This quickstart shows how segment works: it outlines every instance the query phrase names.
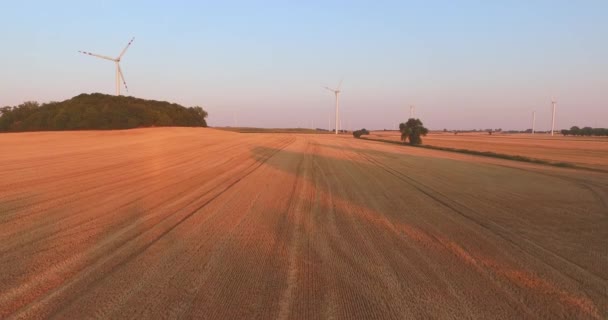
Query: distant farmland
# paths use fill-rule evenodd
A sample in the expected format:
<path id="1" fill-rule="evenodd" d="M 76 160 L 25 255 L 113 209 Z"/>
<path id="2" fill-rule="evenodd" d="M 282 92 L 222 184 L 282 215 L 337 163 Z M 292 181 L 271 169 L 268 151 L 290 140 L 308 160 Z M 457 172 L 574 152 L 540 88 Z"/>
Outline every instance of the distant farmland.
<path id="1" fill-rule="evenodd" d="M 205 128 L 154 128 L 117 131 L 43 132 L 0 134 L 0 319 L 45 318 L 144 318 L 267 319 L 412 319 L 430 318 L 471 319 L 604 319 L 608 317 L 608 174 L 408 147 L 325 134 L 244 134 Z M 570 140 L 548 141 L 495 137 L 429 136 L 423 142 L 467 148 L 495 148 L 502 152 L 535 152 L 543 157 L 601 167 L 606 166 L 604 142 Z"/>
<path id="2" fill-rule="evenodd" d="M 266 128 L 244 127 L 217 127 L 214 129 L 233 132 L 242 133 L 294 133 L 323 134 L 334 133 L 323 129 L 295 128 Z"/>
<path id="3" fill-rule="evenodd" d="M 549 161 L 570 163 L 578 166 L 601 169 L 608 172 L 608 137 L 565 137 L 558 135 L 552 137 L 546 134 L 498 134 L 490 135 L 486 133 L 460 133 L 456 135 L 452 133 L 431 133 L 423 138 L 423 144 L 428 145 L 442 147 L 471 150 L 484 152 L 489 151 L 503 154 L 514 155 Z M 400 141 L 400 133 L 396 131 L 373 131 L 369 137 L 371 139 L 384 139 L 396 141 Z"/>

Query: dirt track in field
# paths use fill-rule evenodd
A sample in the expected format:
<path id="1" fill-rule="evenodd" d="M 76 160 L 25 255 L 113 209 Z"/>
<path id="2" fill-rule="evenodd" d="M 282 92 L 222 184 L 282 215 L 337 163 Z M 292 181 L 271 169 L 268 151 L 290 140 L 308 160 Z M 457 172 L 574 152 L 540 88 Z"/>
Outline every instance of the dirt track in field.
<path id="1" fill-rule="evenodd" d="M 431 133 L 423 138 L 423 143 L 432 146 L 472 150 L 486 152 L 486 151 L 504 154 L 521 156 L 555 162 L 565 162 L 584 167 L 608 170 L 608 137 L 578 137 L 557 135 L 553 137 L 547 134 L 501 134 L 461 133 L 457 135 L 450 133 Z M 400 133 L 396 131 L 377 131 L 371 133 L 370 138 L 400 141 Z"/>
<path id="2" fill-rule="evenodd" d="M 608 175 L 400 146 L 331 135 L 240 134 L 209 129 L 159 128 L 123 131 L 5 134 L 0 136 L 0 319 L 49 318 L 81 319 L 85 318 L 328 319 L 495 318 L 512 319 L 565 318 L 602 319 L 608 316 Z"/>

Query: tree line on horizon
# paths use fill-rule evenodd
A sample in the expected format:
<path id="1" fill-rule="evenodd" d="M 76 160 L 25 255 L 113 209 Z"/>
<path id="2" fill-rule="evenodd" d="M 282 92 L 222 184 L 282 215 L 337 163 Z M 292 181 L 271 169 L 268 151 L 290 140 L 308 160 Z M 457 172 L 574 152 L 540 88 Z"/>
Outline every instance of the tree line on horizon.
<path id="1" fill-rule="evenodd" d="M 608 128 L 597 128 L 587 127 L 579 128 L 578 126 L 574 126 L 569 129 L 570 130 L 566 129 L 561 130 L 561 134 L 565 136 L 571 135 L 574 136 L 608 136 Z"/>
<path id="2" fill-rule="evenodd" d="M 148 100 L 125 96 L 117 96 L 95 93 L 93 94 L 82 94 L 61 102 L 53 102 L 42 104 L 33 101 L 25 102 L 17 106 L 0 108 L 0 132 L 13 132 L 59 130 L 81 130 L 94 129 L 98 130 L 127 129 L 144 127 L 169 126 L 206 127 L 207 112 L 198 106 L 187 108 L 178 104 L 162 101 Z"/>

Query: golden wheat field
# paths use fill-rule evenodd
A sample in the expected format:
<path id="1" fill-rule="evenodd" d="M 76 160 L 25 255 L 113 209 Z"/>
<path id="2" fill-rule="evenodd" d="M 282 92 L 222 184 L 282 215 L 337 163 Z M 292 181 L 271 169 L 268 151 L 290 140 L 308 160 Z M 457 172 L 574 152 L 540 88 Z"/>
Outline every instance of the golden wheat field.
<path id="1" fill-rule="evenodd" d="M 120 131 L 45 132 L 0 135 L 0 319 L 168 318 L 223 319 L 409 319 L 422 318 L 461 319 L 604 319 L 608 317 L 608 174 L 422 149 L 332 135 L 265 133 L 242 134 L 205 128 L 155 128 Z M 561 142 L 556 146 L 545 141 L 509 139 L 499 144 L 483 137 L 484 145 L 506 152 L 541 150 L 546 158 L 606 167 L 606 146 L 598 142 Z M 429 137 L 424 142 L 460 148 L 467 138 Z"/>
<path id="2" fill-rule="evenodd" d="M 498 134 L 490 135 L 486 133 L 460 133 L 456 135 L 452 133 L 431 133 L 423 138 L 423 143 L 428 145 L 485 152 L 486 151 L 510 155 L 516 155 L 553 162 L 564 162 L 583 167 L 608 171 L 608 137 L 577 137 L 556 135 L 552 137 L 547 134 Z M 368 137 L 372 139 L 382 139 L 400 141 L 400 133 L 395 131 L 375 131 Z"/>

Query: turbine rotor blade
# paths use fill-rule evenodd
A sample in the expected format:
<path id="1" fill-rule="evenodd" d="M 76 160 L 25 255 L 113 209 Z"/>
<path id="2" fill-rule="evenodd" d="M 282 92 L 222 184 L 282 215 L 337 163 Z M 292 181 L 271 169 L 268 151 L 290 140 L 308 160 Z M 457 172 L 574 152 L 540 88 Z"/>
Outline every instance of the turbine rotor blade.
<path id="1" fill-rule="evenodd" d="M 323 86 L 323 88 L 335 93 L 337 91 L 333 89 L 325 86 Z"/>
<path id="2" fill-rule="evenodd" d="M 124 85 L 127 92 L 128 92 L 128 89 L 127 84 L 122 71 L 119 64 L 118 65 L 118 69 L 120 77 Z"/>
<path id="3" fill-rule="evenodd" d="M 132 43 L 134 40 L 134 36 L 128 43 L 126 46 L 122 51 L 118 57 L 117 60 L 120 60 Z"/>
<path id="4" fill-rule="evenodd" d="M 342 78 L 337 88 L 337 92 L 338 91 L 340 90 L 344 79 Z"/>
<path id="5" fill-rule="evenodd" d="M 77 51 L 83 54 L 92 56 L 100 58 L 107 60 L 114 61 L 116 61 L 117 60 L 106 56 L 105 56 L 92 53 L 83 51 Z"/>

